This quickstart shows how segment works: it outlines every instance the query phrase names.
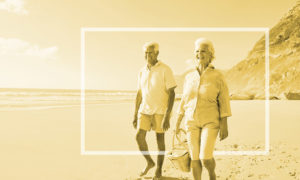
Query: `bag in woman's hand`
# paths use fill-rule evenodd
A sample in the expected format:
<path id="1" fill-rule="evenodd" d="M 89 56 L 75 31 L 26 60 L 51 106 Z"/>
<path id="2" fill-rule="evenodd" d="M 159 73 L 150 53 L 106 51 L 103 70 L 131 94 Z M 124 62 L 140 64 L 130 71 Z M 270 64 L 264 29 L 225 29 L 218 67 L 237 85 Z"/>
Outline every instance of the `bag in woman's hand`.
<path id="1" fill-rule="evenodd" d="M 190 170 L 190 166 L 191 160 L 190 155 L 188 150 L 188 146 L 186 138 L 183 139 L 182 138 L 182 134 L 186 137 L 186 132 L 182 129 L 180 129 L 180 131 L 177 135 L 175 131 L 174 131 L 172 143 L 172 150 L 167 154 L 167 158 L 171 161 L 175 168 L 180 170 L 184 172 L 189 172 Z M 175 139 L 177 140 L 177 144 L 175 144 Z"/>

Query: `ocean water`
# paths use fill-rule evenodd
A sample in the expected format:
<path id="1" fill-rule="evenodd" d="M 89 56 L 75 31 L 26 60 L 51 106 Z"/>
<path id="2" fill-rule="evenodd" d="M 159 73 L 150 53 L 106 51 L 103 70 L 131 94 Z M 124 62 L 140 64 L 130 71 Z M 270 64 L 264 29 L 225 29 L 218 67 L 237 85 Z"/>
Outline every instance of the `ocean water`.
<path id="1" fill-rule="evenodd" d="M 60 107 L 72 107 L 81 105 L 81 89 L 40 89 L 4 88 L 0 88 L 0 110 L 17 110 L 36 109 L 40 109 Z M 84 101 L 86 105 L 98 105 L 115 103 L 134 102 L 136 97 L 136 91 L 112 90 L 84 90 Z M 176 94 L 176 99 L 180 98 L 181 94 Z"/>
<path id="2" fill-rule="evenodd" d="M 76 106 L 80 106 L 81 102 L 81 90 L 56 89 L 7 89 L 0 89 L 0 110 L 12 110 L 44 108 L 61 107 Z M 109 103 L 134 101 L 136 95 L 136 91 L 119 91 L 97 90 L 86 90 L 84 98 L 85 104 L 104 104 Z"/>

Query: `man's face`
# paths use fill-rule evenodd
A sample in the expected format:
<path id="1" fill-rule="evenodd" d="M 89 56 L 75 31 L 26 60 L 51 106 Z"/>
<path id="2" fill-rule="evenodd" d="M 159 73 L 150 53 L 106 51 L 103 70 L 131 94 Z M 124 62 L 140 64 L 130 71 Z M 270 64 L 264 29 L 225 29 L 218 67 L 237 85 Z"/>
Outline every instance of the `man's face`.
<path id="1" fill-rule="evenodd" d="M 200 44 L 200 45 L 196 47 L 195 51 L 195 55 L 197 59 L 198 59 L 201 64 L 207 64 L 209 63 L 212 56 L 210 50 L 209 52 L 208 45 L 206 44 Z"/>
<path id="2" fill-rule="evenodd" d="M 152 65 L 157 61 L 158 51 L 156 53 L 153 47 L 147 47 L 146 51 L 145 52 L 145 58 L 149 64 L 153 64 Z"/>

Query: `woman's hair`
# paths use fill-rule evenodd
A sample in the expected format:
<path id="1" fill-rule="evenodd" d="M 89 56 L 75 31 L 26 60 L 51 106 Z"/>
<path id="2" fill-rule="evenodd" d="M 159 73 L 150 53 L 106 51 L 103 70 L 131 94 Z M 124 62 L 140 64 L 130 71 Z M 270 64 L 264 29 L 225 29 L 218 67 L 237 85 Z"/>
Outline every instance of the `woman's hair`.
<path id="1" fill-rule="evenodd" d="M 213 45 L 211 41 L 205 38 L 198 38 L 195 42 L 195 52 L 197 51 L 199 47 L 203 44 L 207 45 L 208 49 L 211 54 L 211 58 L 210 61 L 212 61 L 215 57 L 214 52 L 215 54 L 215 51 Z"/>
<path id="2" fill-rule="evenodd" d="M 154 42 L 146 42 L 143 47 L 143 50 L 146 51 L 148 47 L 149 47 L 153 48 L 155 52 L 159 51 L 159 47 L 158 43 Z"/>

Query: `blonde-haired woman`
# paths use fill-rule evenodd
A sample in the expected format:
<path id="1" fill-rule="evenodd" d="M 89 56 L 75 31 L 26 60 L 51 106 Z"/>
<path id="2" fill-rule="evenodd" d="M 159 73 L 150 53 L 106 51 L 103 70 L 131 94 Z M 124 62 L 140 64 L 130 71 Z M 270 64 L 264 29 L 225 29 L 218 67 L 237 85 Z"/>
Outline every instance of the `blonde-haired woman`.
<path id="1" fill-rule="evenodd" d="M 224 139 L 228 136 L 227 117 L 231 116 L 230 102 L 228 88 L 222 73 L 215 69 L 211 64 L 211 63 L 214 58 L 214 48 L 212 42 L 204 38 L 200 38 L 196 40 L 195 45 L 196 67 L 188 72 L 185 77 L 185 81 L 184 85 L 183 94 L 178 111 L 176 130 L 177 134 L 179 131 L 180 125 L 183 118 L 185 119 L 185 126 L 187 131 L 187 135 L 190 154 L 192 160 L 191 164 L 194 180 L 201 180 L 202 164 L 209 171 L 210 180 L 216 180 L 215 168 L 216 164 L 213 155 L 215 143 L 218 134 L 219 132 L 220 140 Z"/>

